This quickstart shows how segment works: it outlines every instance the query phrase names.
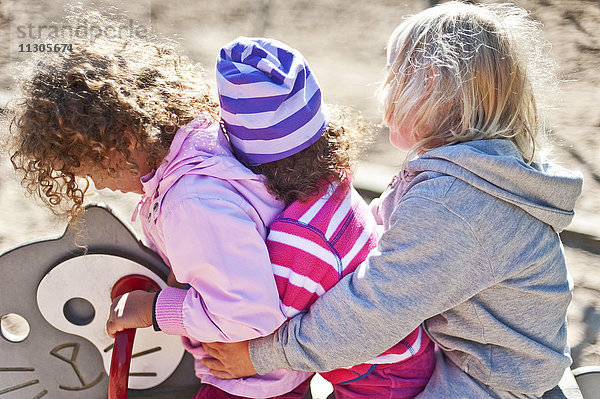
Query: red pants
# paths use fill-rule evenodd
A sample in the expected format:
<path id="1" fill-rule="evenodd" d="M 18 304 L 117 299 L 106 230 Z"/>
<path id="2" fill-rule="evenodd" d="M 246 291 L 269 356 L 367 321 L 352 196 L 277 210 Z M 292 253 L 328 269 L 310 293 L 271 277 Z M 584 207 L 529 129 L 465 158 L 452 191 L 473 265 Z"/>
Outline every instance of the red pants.
<path id="1" fill-rule="evenodd" d="M 415 357 L 399 363 L 389 364 L 379 364 L 367 375 L 346 384 L 333 384 L 335 399 L 363 399 L 367 398 L 388 399 L 406 399 L 413 398 L 423 391 L 433 372 L 435 366 L 434 349 L 434 344 L 431 341 L 421 354 Z M 204 385 L 194 399 L 247 399 L 227 393 L 211 385 Z M 310 389 L 310 378 L 289 393 L 269 399 L 303 399 Z"/>
<path id="2" fill-rule="evenodd" d="M 249 399 L 242 397 L 233 395 L 221 390 L 214 386 L 207 384 L 203 385 L 197 394 L 194 399 Z M 310 387 L 310 382 L 311 378 L 308 378 L 307 380 L 298 386 L 290 392 L 286 394 L 274 397 L 269 399 L 301 399 L 305 397 L 309 391 Z"/>
<path id="3" fill-rule="evenodd" d="M 430 342 L 424 352 L 414 358 L 395 364 L 378 364 L 370 374 L 346 384 L 343 383 L 334 385 L 334 391 L 335 399 L 373 398 L 384 399 L 404 399 L 413 398 L 423 391 L 433 372 L 435 365 L 434 348 L 434 344 Z"/>

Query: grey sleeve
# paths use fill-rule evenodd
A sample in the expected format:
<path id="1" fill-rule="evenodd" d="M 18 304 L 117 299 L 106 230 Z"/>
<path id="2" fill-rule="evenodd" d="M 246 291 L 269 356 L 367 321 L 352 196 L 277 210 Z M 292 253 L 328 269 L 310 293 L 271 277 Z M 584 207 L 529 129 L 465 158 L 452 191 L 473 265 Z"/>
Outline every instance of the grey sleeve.
<path id="1" fill-rule="evenodd" d="M 412 197 L 402 201 L 395 209 L 390 229 L 383 234 L 377 248 L 355 272 L 348 275 L 316 301 L 306 313 L 302 313 L 284 323 L 276 333 L 250 342 L 250 353 L 253 365 L 260 374 L 282 368 L 320 372 L 353 365 L 368 361 L 393 346 L 427 319 L 454 307 L 495 282 L 489 258 L 468 223 L 442 203 L 419 197 Z"/>

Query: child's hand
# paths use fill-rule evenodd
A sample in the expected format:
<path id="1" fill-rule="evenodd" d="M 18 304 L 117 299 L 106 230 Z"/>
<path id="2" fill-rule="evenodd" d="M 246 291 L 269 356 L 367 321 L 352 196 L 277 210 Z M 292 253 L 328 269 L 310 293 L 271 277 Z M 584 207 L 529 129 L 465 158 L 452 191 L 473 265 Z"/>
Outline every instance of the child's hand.
<path id="1" fill-rule="evenodd" d="M 241 341 L 243 342 L 227 343 L 216 342 L 212 343 L 202 343 L 202 347 L 212 358 L 201 358 L 201 362 L 210 369 L 211 374 L 222 379 L 231 379 L 249 376 L 257 374 L 251 361 L 249 353 L 248 341 Z"/>
<path id="2" fill-rule="evenodd" d="M 114 339 L 117 332 L 127 329 L 134 328 L 142 328 L 152 326 L 152 316 L 154 296 L 158 293 L 137 290 L 125 294 L 115 298 L 111 306 L 110 314 L 106 326 L 109 336 Z"/>

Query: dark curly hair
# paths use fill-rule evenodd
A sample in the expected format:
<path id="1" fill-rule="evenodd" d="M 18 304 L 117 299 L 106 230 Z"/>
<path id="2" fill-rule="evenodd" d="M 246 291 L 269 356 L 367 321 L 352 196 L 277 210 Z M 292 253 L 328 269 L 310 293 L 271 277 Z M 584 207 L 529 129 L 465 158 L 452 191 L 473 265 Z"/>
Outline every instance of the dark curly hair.
<path id="1" fill-rule="evenodd" d="M 349 184 L 351 169 L 361 152 L 372 140 L 373 132 L 366 120 L 357 112 L 347 107 L 333 106 L 328 106 L 330 113 L 330 122 L 323 134 L 315 143 L 298 153 L 284 159 L 255 166 L 248 166 L 251 170 L 266 177 L 266 186 L 278 199 L 284 201 L 286 206 L 296 201 L 305 201 L 321 192 L 327 187 L 323 182 L 336 182 L 342 185 Z"/>
<path id="2" fill-rule="evenodd" d="M 24 74 L 18 79 L 20 94 L 10 102 L 4 116 L 9 126 L 12 164 L 16 170 L 23 173 L 22 183 L 30 193 L 38 196 L 58 215 L 67 215 L 71 221 L 81 213 L 85 193 L 90 183 L 84 178 L 80 180 L 74 172 L 81 166 L 102 168 L 114 174 L 115 170 L 109 167 L 109 156 L 117 151 L 125 160 L 131 173 L 137 173 L 137 165 L 130 160 L 130 146 L 135 145 L 147 153 L 150 166 L 157 165 L 167 153 L 174 135 L 178 129 L 203 113 L 209 118 L 218 120 L 218 104 L 204 75 L 203 69 L 182 56 L 174 44 L 151 35 L 144 36 L 118 36 L 109 39 L 102 37 L 90 42 L 73 43 L 73 52 L 45 53 L 31 59 L 20 67 Z M 72 24 L 91 24 L 103 28 L 114 26 L 114 18 L 94 11 L 89 11 L 81 15 L 69 17 Z"/>

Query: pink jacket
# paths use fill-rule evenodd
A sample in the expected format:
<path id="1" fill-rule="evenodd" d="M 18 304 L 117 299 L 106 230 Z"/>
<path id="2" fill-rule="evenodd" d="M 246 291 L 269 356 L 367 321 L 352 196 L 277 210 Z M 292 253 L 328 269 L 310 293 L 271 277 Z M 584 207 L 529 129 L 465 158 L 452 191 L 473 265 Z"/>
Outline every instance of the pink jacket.
<path id="1" fill-rule="evenodd" d="M 156 305 L 156 319 L 163 333 L 184 336 L 184 345 L 195 357 L 196 374 L 205 383 L 209 383 L 238 396 L 268 397 L 286 393 L 306 379 L 309 374 L 280 370 L 261 376 L 236 380 L 221 380 L 211 376 L 198 359 L 207 356 L 199 342 L 230 341 L 242 341 L 270 334 L 286 319 L 282 311 L 265 241 L 269 224 L 284 207 L 268 193 L 261 178 L 239 163 L 232 154 L 229 143 L 218 125 L 201 116 L 179 129 L 174 138 L 169 152 L 156 171 L 142 178 L 144 194 L 138 207 L 144 233 L 149 244 L 171 268 L 178 281 L 190 285 L 189 290 L 167 287 L 160 292 Z"/>

